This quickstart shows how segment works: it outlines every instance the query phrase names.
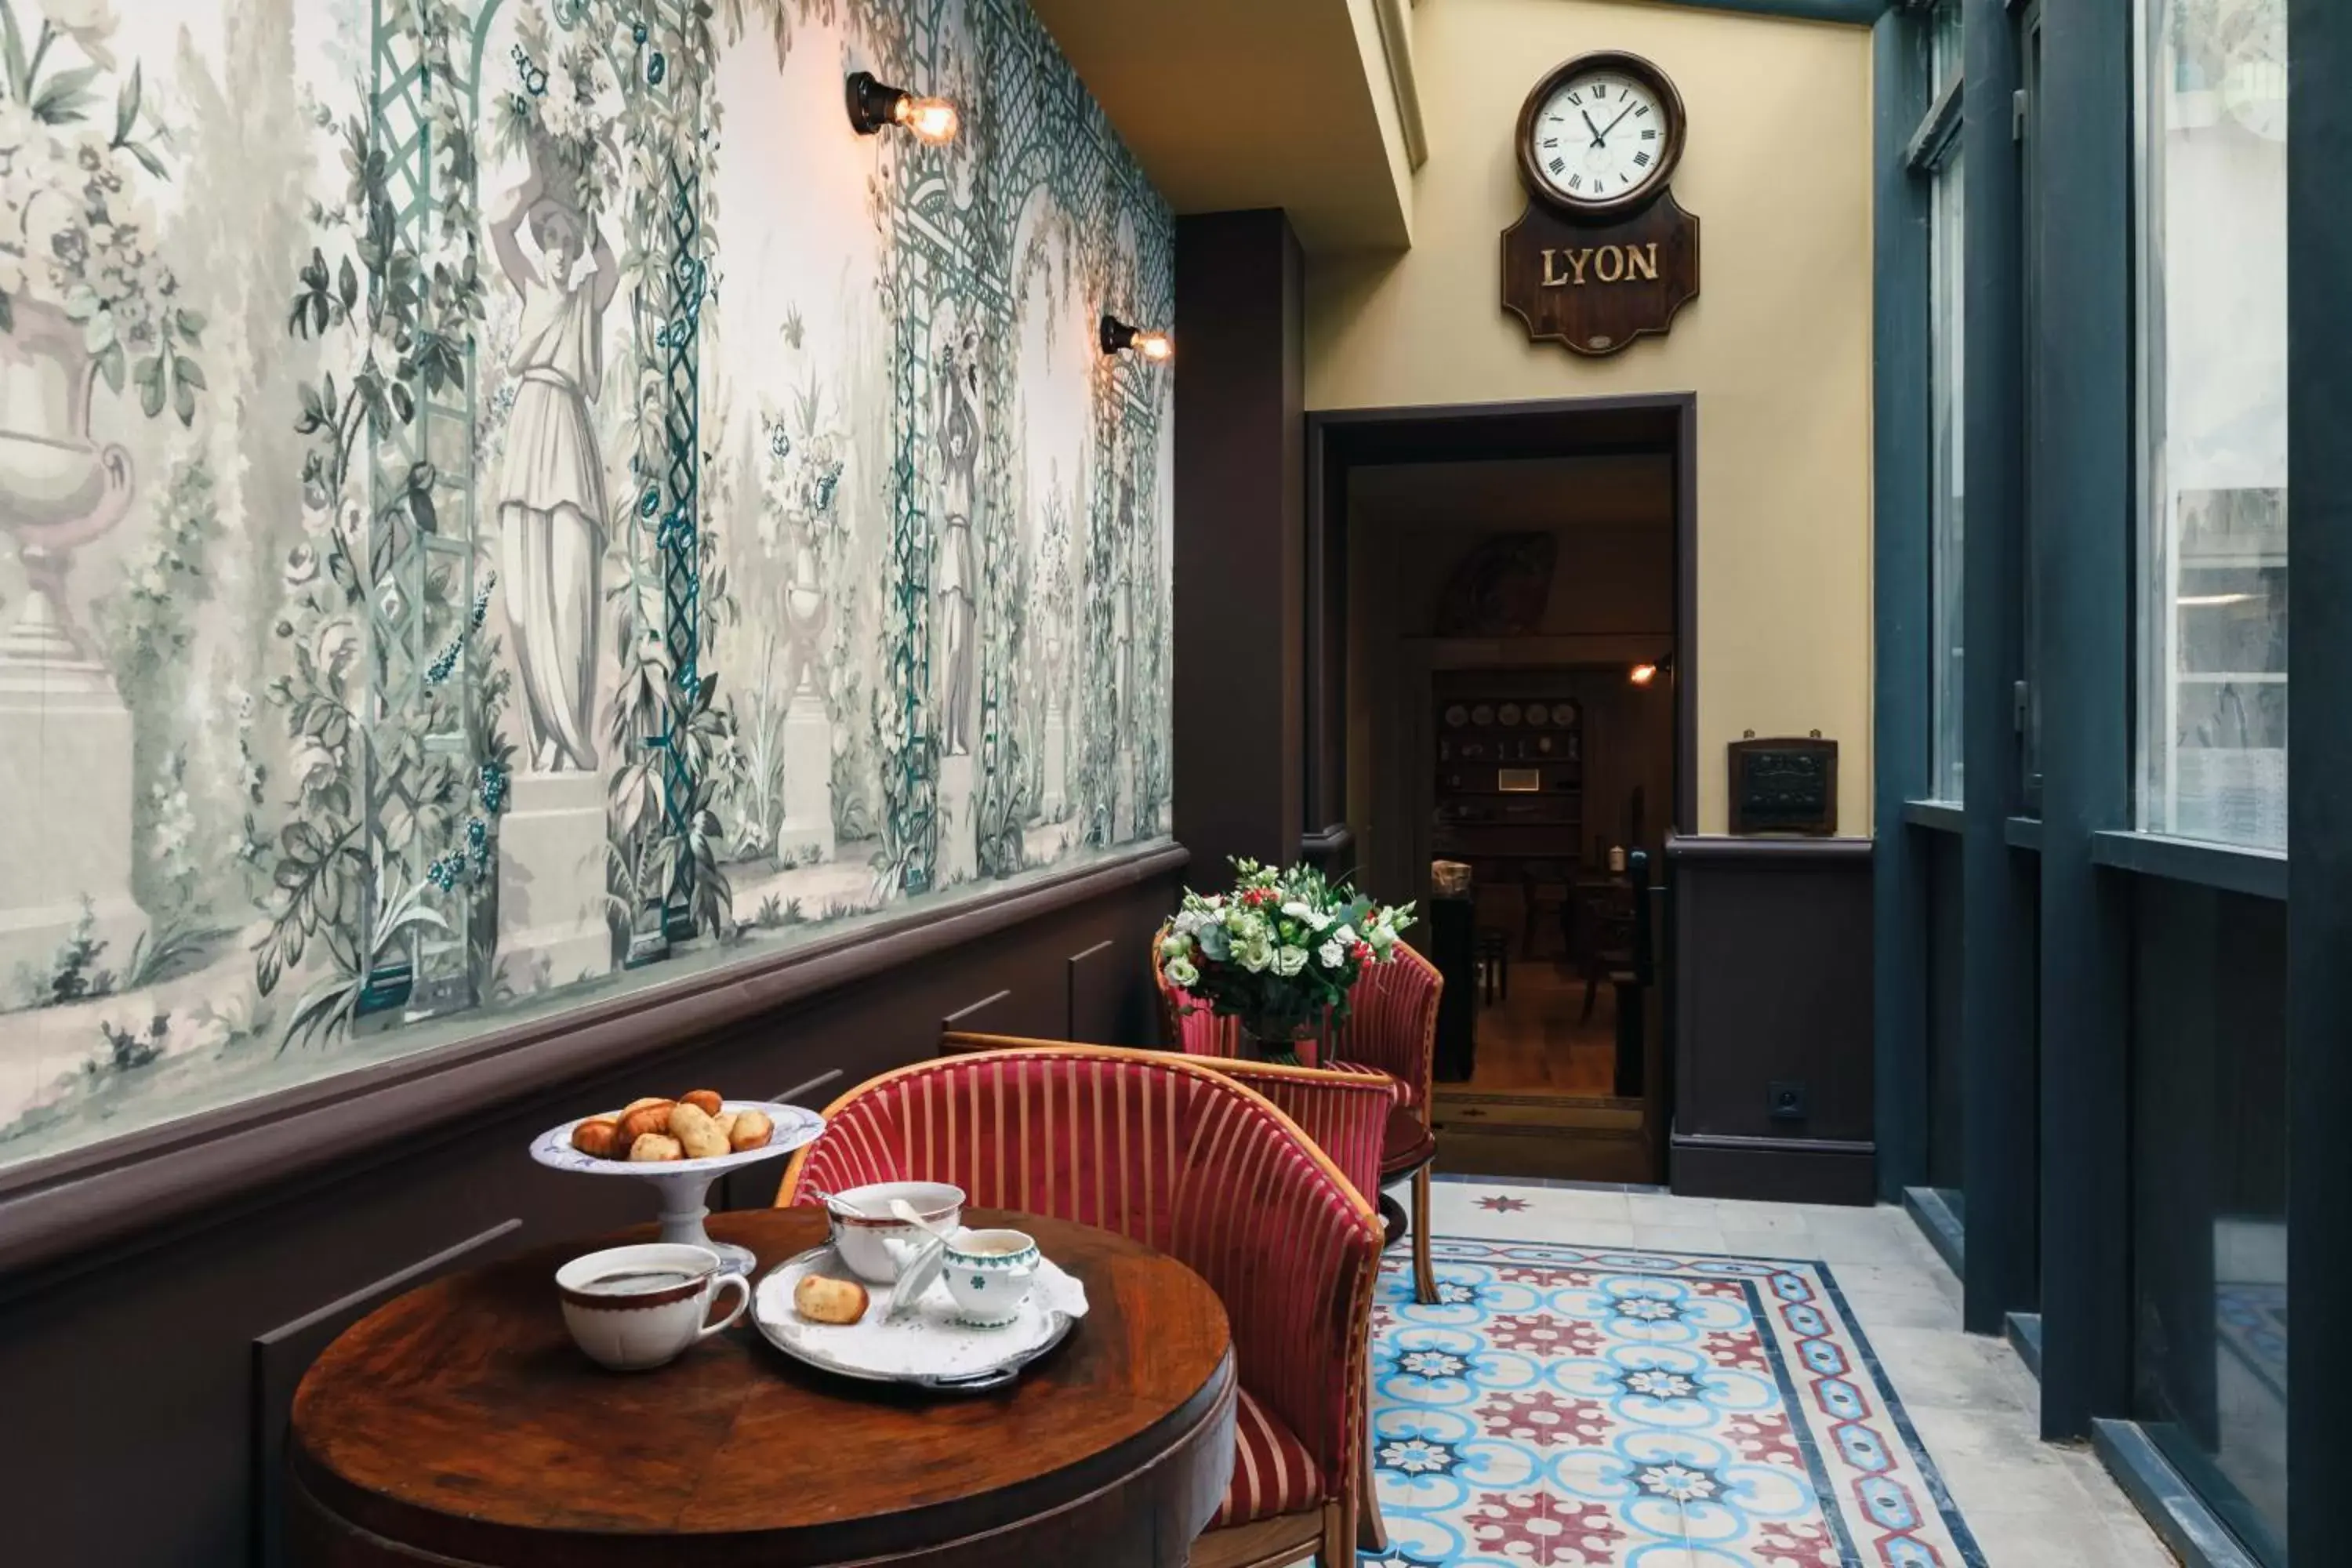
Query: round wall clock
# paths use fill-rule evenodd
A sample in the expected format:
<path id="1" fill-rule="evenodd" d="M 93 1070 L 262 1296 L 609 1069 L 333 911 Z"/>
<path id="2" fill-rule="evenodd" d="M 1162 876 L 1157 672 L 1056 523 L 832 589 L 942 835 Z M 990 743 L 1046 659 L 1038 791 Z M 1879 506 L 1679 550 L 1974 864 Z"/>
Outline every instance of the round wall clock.
<path id="1" fill-rule="evenodd" d="M 1598 51 L 1577 57 L 1556 68 L 1537 83 L 1523 105 L 1518 121 L 1517 148 L 1524 179 L 1531 192 L 1571 215 L 1600 216 L 1621 213 L 1643 205 L 1665 188 L 1682 153 L 1686 118 L 1681 96 L 1663 70 L 1641 57 L 1622 51 Z"/>

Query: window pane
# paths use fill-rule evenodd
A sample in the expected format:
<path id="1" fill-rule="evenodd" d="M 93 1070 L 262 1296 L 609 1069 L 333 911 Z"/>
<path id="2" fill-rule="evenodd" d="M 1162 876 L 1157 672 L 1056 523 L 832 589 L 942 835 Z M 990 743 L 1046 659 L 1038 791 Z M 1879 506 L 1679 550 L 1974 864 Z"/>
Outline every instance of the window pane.
<path id="1" fill-rule="evenodd" d="M 1962 6 L 1959 0 L 1938 0 L 1932 16 L 1930 38 L 1931 90 L 1939 92 L 1962 68 Z"/>
<path id="2" fill-rule="evenodd" d="M 2289 1374 L 2286 1181 L 2285 904 L 2150 878 L 2133 879 L 2132 1123 L 2133 1415 L 2236 1536 L 2265 1564 L 2285 1563 Z"/>
<path id="3" fill-rule="evenodd" d="M 1935 434 L 1931 574 L 1932 790 L 1937 799 L 1963 799 L 1963 166 L 1957 152 L 1937 178 L 1932 211 L 1932 410 Z"/>
<path id="4" fill-rule="evenodd" d="M 2287 731 L 2285 306 L 2286 0 L 2142 0 L 2143 79 L 2142 416 L 2145 469 L 2141 563 L 2141 825 L 2151 831 L 2269 847 L 2284 845 Z"/>

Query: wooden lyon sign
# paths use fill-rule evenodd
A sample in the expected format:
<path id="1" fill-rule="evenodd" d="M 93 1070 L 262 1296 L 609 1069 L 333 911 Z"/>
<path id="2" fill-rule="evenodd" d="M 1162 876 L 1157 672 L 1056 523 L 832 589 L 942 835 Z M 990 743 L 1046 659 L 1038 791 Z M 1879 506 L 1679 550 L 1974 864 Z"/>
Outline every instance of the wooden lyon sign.
<path id="1" fill-rule="evenodd" d="M 1502 237 L 1502 304 L 1524 321 L 1531 341 L 1556 341 L 1580 355 L 1603 356 L 1620 352 L 1643 335 L 1665 335 L 1680 308 L 1699 294 L 1699 224 L 1667 191 L 1630 218 L 1601 224 L 1571 220 L 1536 199 Z"/>

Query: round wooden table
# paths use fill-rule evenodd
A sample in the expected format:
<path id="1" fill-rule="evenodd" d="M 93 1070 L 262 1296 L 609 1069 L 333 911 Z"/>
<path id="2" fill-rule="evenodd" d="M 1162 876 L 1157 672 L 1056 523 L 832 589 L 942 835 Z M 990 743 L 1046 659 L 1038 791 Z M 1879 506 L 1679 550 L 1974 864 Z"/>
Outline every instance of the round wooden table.
<path id="1" fill-rule="evenodd" d="M 340 1336 L 306 1374 L 294 1402 L 289 1444 L 291 1560 L 321 1568 L 465 1564 L 469 1568 L 761 1568 L 850 1563 L 905 1564 L 1181 1563 L 1232 1479 L 1235 1384 L 1226 1314 L 1209 1286 L 1176 1260 L 1107 1232 L 1066 1222 L 974 1209 L 968 1224 L 1019 1226 L 1087 1286 L 1091 1310 L 1063 1343 L 1007 1388 L 978 1396 L 938 1394 L 834 1378 L 784 1357 L 746 1321 L 656 1372 L 619 1375 L 593 1366 L 567 1337 L 551 1277 L 561 1261 L 631 1236 L 543 1249 L 429 1284 L 386 1305 Z M 712 1215 L 709 1232 L 755 1250 L 762 1271 L 824 1239 L 823 1212 L 795 1208 Z"/>

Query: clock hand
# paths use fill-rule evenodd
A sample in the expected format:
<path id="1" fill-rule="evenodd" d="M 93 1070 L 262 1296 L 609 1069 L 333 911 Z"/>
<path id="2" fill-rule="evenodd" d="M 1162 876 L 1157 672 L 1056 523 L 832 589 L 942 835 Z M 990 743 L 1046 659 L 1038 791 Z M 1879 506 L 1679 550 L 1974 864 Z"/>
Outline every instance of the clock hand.
<path id="1" fill-rule="evenodd" d="M 1606 136 L 1633 111 L 1634 105 L 1628 105 L 1611 123 L 1609 127 L 1598 132 L 1596 144 L 1604 144 Z"/>
<path id="2" fill-rule="evenodd" d="M 1580 112 L 1588 130 L 1591 132 L 1593 136 L 1592 145 L 1597 147 L 1604 144 L 1605 133 L 1595 127 L 1588 110 Z"/>

